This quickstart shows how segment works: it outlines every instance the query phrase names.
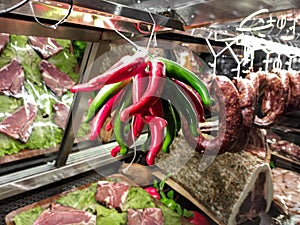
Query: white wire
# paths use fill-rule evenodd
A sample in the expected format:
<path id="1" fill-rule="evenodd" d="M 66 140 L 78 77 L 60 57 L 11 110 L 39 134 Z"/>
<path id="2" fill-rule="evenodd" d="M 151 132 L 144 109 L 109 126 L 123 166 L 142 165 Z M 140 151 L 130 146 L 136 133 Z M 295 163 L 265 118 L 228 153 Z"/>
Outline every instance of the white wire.
<path id="1" fill-rule="evenodd" d="M 135 139 L 133 129 L 131 129 L 132 134 L 131 132 L 133 143 L 133 153 L 134 153 L 133 157 L 131 161 L 122 171 L 124 173 L 126 173 L 129 169 L 130 165 L 131 167 L 133 163 L 136 158 L 137 152 L 136 146 L 135 143 L 136 140 Z M 131 127 L 133 127 L 134 116 L 133 115 L 131 123 Z"/>
<path id="2" fill-rule="evenodd" d="M 126 173 L 129 169 L 130 165 L 131 167 L 133 163 L 136 158 L 137 152 L 136 146 L 135 143 L 136 140 L 135 139 L 133 129 L 131 129 L 131 132 L 133 144 L 133 153 L 134 153 L 133 157 L 131 161 L 122 171 L 124 173 Z M 133 128 L 134 115 L 132 118 L 131 124 L 131 128 Z M 134 83 L 134 80 L 137 78 L 133 76 L 132 78 Z M 129 147 L 131 147 L 130 145 Z"/>
<path id="3" fill-rule="evenodd" d="M 150 36 L 148 42 L 147 47 L 147 51 L 149 51 L 151 41 L 152 41 L 153 36 L 155 32 L 156 27 L 156 23 L 151 13 L 149 12 L 148 12 L 152 20 L 153 24 L 153 25 Z"/>

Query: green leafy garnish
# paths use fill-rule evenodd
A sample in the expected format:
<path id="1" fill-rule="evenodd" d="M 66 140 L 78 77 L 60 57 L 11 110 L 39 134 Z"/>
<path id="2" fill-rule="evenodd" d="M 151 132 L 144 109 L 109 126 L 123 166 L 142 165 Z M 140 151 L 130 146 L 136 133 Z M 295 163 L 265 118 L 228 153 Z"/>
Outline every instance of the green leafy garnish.
<path id="1" fill-rule="evenodd" d="M 25 212 L 23 212 L 15 216 L 13 220 L 15 224 L 16 225 L 32 225 L 39 216 L 43 211 L 44 210 L 40 207 L 37 207 Z"/>
<path id="2" fill-rule="evenodd" d="M 145 189 L 135 187 L 131 187 L 128 194 L 124 207 L 124 210 L 131 209 L 141 209 L 155 207 L 155 204 L 153 199 L 149 194 L 149 193 L 144 190 Z"/>

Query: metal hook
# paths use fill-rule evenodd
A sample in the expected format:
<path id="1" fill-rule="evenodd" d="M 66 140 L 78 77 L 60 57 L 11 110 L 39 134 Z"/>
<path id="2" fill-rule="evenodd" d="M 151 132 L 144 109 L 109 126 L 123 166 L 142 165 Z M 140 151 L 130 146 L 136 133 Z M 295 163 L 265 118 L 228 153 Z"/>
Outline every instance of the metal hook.
<path id="1" fill-rule="evenodd" d="M 40 25 L 47 28 L 56 29 L 58 28 L 58 26 L 65 22 L 71 13 L 73 8 L 73 0 L 68 0 L 69 7 L 68 10 L 67 14 L 60 20 L 56 23 L 52 25 L 47 25 L 39 21 L 37 17 L 36 16 L 32 2 L 32 0 L 30 0 L 29 3 L 33 16 L 36 22 Z"/>

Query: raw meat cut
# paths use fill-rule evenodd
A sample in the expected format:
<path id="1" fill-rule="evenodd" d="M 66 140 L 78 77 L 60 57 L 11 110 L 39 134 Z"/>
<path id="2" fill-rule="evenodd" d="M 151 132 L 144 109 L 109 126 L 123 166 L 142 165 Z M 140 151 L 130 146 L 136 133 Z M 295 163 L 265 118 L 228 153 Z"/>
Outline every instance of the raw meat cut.
<path id="1" fill-rule="evenodd" d="M 57 204 L 53 204 L 50 209 L 48 209 L 42 213 L 34 223 L 33 225 L 86 225 L 96 225 L 96 216 L 90 213 L 84 211 L 69 207 L 63 206 Z"/>
<path id="2" fill-rule="evenodd" d="M 57 68 L 46 60 L 42 60 L 40 64 L 40 69 L 42 72 L 42 77 L 48 87 L 59 97 L 60 97 L 73 86 L 75 85 L 75 82 L 66 74 L 62 72 Z"/>
<path id="3" fill-rule="evenodd" d="M 278 168 L 276 168 L 272 169 L 273 180 L 274 184 L 274 201 L 288 209 L 289 213 L 294 214 L 300 215 L 300 195 L 299 197 L 300 189 L 300 184 L 299 173 L 285 169 L 276 167 Z"/>
<path id="4" fill-rule="evenodd" d="M 27 104 L 17 110 L 9 116 L 4 119 L 0 124 L 0 132 L 5 134 L 15 139 L 21 140 L 21 141 L 26 143 L 27 142 L 32 130 L 34 120 L 37 114 L 38 109 L 36 105 L 32 103 L 27 103 Z"/>
<path id="5" fill-rule="evenodd" d="M 126 200 L 127 196 L 129 192 L 129 185 L 125 182 L 115 182 L 103 181 L 99 181 L 98 184 L 97 190 L 95 194 L 95 197 L 98 202 L 110 208 L 122 209 L 122 207 Z"/>
<path id="6" fill-rule="evenodd" d="M 62 50 L 63 50 L 62 46 L 59 45 L 55 39 L 48 37 L 36 37 L 30 36 L 29 39 L 31 46 L 38 52 L 42 55 L 44 59 L 46 59 L 56 54 Z"/>
<path id="7" fill-rule="evenodd" d="M 9 41 L 9 39 L 10 35 L 5 33 L 0 33 L 0 51 L 1 53 L 3 49 L 4 49 L 6 45 Z"/>
<path id="8" fill-rule="evenodd" d="M 128 211 L 127 220 L 127 224 L 130 225 L 160 225 L 164 224 L 164 219 L 163 214 L 161 209 L 157 208 L 147 208 L 143 210 L 139 209 L 137 210 L 129 209 Z"/>
<path id="9" fill-rule="evenodd" d="M 9 96 L 20 97 L 21 97 L 21 95 L 23 84 L 25 77 L 22 66 L 21 65 L 17 60 L 13 59 L 11 62 L 0 69 L 0 93 L 2 93 Z"/>
<path id="10" fill-rule="evenodd" d="M 62 103 L 58 102 L 53 105 L 54 117 L 54 123 L 58 126 L 63 129 L 65 129 L 66 125 L 66 123 L 68 116 L 70 108 L 66 105 Z"/>

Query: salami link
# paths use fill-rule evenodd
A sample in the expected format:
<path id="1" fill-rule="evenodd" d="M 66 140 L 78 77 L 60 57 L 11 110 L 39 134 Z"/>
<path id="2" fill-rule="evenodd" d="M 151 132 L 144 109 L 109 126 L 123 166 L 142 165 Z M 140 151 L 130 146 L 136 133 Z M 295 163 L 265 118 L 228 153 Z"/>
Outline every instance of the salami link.
<path id="1" fill-rule="evenodd" d="M 205 138 L 200 133 L 200 138 L 198 142 L 196 150 L 202 153 L 205 152 L 214 154 L 216 153 L 221 154 L 231 150 L 232 147 L 237 140 L 239 131 L 241 127 L 242 123 L 242 117 L 241 110 L 239 106 L 239 95 L 237 90 L 232 81 L 228 77 L 224 76 L 217 76 L 214 81 L 212 87 L 213 90 L 216 94 L 218 102 L 220 108 L 219 123 L 220 123 L 219 130 L 215 138 L 210 140 Z"/>
<path id="2" fill-rule="evenodd" d="M 231 146 L 230 152 L 237 152 L 244 148 L 247 144 L 251 133 L 254 120 L 256 102 L 254 86 L 250 80 L 238 78 L 233 80 L 238 90 L 239 96 L 239 106 L 241 110 L 242 116 L 242 126 L 238 134 L 237 140 L 232 147 Z"/>
<path id="3" fill-rule="evenodd" d="M 239 78 L 241 79 L 235 79 L 234 82 L 235 83 L 238 90 L 239 96 L 239 103 L 241 110 L 243 118 L 243 127 L 249 128 L 253 125 L 255 110 L 256 103 L 255 90 L 253 85 L 251 81 L 247 79 L 243 79 Z"/>
<path id="4" fill-rule="evenodd" d="M 270 110 L 269 111 L 266 115 L 261 118 L 256 115 L 255 118 L 254 122 L 257 126 L 262 127 L 267 127 L 273 124 L 278 116 L 279 116 L 284 112 L 285 108 L 285 103 L 286 101 L 284 88 L 282 83 L 280 79 L 277 75 L 273 73 L 269 73 L 266 77 L 266 81 L 265 92 L 269 97 L 271 102 Z"/>
<path id="5" fill-rule="evenodd" d="M 300 109 L 300 76 L 299 72 L 295 71 L 291 71 L 293 72 L 288 72 L 288 74 L 290 81 L 290 92 L 291 90 L 290 98 L 288 104 L 288 111 L 291 111 Z"/>
<path id="6" fill-rule="evenodd" d="M 282 70 L 277 73 L 277 74 L 279 77 L 283 86 L 284 92 L 284 96 L 283 96 L 286 100 L 286 104 L 285 104 L 287 108 L 289 102 L 290 102 L 291 95 L 290 84 L 290 79 L 288 73 L 290 73 L 286 70 Z"/>

